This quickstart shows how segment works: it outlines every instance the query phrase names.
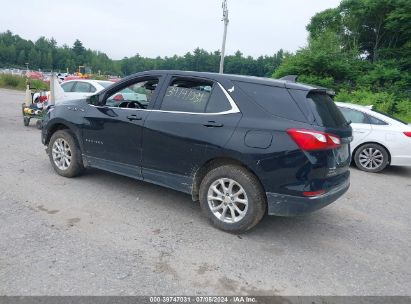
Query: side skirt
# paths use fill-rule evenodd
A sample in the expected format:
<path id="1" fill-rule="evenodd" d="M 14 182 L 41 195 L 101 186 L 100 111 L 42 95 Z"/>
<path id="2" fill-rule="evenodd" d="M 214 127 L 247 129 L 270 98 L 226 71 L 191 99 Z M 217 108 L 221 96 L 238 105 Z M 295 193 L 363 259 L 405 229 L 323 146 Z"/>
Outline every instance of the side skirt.
<path id="1" fill-rule="evenodd" d="M 91 167 L 114 173 L 121 175 L 155 184 L 189 194 L 191 194 L 192 190 L 193 178 L 191 177 L 162 171 L 124 164 L 103 159 L 83 155 L 83 161 L 87 167 Z"/>

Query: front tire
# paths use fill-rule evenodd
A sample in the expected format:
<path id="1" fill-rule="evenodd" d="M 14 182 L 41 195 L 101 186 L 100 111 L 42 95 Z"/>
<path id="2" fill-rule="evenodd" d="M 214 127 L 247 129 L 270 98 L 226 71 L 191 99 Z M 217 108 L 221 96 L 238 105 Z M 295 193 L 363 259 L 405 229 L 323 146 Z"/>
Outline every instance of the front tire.
<path id="1" fill-rule="evenodd" d="M 203 213 L 207 216 L 214 226 L 224 231 L 232 233 L 242 233 L 250 229 L 260 222 L 266 211 L 267 206 L 265 193 L 260 183 L 256 177 L 243 167 L 235 165 L 224 165 L 209 171 L 201 182 L 199 194 L 200 203 Z"/>
<path id="2" fill-rule="evenodd" d="M 386 168 L 389 162 L 389 157 L 388 153 L 386 149 L 380 145 L 376 144 L 365 144 L 358 148 L 354 156 L 354 160 L 356 165 L 358 169 L 368 172 L 375 173 L 379 172 Z"/>
<path id="3" fill-rule="evenodd" d="M 49 144 L 48 148 L 49 158 L 52 165 L 55 171 L 60 175 L 66 177 L 74 177 L 80 174 L 84 171 L 84 167 L 82 162 L 82 158 L 80 150 L 74 137 L 70 131 L 66 130 L 59 130 L 54 133 L 51 138 Z"/>

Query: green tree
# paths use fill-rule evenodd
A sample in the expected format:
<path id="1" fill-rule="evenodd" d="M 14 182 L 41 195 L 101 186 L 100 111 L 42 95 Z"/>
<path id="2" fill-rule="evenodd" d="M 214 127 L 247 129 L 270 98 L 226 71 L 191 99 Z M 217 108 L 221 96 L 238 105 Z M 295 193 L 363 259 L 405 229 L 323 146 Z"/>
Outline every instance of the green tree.
<path id="1" fill-rule="evenodd" d="M 26 60 L 25 50 L 23 48 L 19 53 L 17 61 L 17 64 L 20 66 L 25 66 Z"/>
<path id="2" fill-rule="evenodd" d="M 29 53 L 28 57 L 28 61 L 30 68 L 38 68 L 40 64 L 41 60 L 39 57 L 39 55 L 35 49 L 33 48 L 32 48 Z"/>

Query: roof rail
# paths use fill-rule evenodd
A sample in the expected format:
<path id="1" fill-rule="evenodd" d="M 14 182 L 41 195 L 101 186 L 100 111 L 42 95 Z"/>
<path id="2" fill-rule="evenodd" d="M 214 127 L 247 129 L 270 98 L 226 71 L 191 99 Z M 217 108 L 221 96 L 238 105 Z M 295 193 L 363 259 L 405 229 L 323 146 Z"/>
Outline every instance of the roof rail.
<path id="1" fill-rule="evenodd" d="M 279 79 L 281 80 L 288 81 L 286 82 L 291 82 L 295 83 L 297 81 L 298 75 L 287 75 Z"/>

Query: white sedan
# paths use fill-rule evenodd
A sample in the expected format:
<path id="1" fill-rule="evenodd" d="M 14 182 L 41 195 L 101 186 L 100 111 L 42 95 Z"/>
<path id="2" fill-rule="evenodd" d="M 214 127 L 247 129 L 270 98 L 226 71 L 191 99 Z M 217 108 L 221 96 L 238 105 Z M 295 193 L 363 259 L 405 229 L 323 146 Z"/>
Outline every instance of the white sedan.
<path id="1" fill-rule="evenodd" d="M 101 91 L 114 83 L 110 81 L 96 80 L 76 79 L 74 80 L 69 80 L 64 82 L 60 84 L 64 92 L 63 100 L 72 100 L 81 99 L 95 94 Z"/>
<path id="2" fill-rule="evenodd" d="M 351 125 L 353 130 L 353 141 L 351 144 L 351 150 L 355 164 L 359 169 L 369 172 L 378 172 L 384 169 L 387 165 L 400 166 L 411 166 L 411 125 L 373 110 L 371 106 L 363 106 L 347 103 L 336 102 L 337 105 L 347 121 L 351 121 Z"/>

